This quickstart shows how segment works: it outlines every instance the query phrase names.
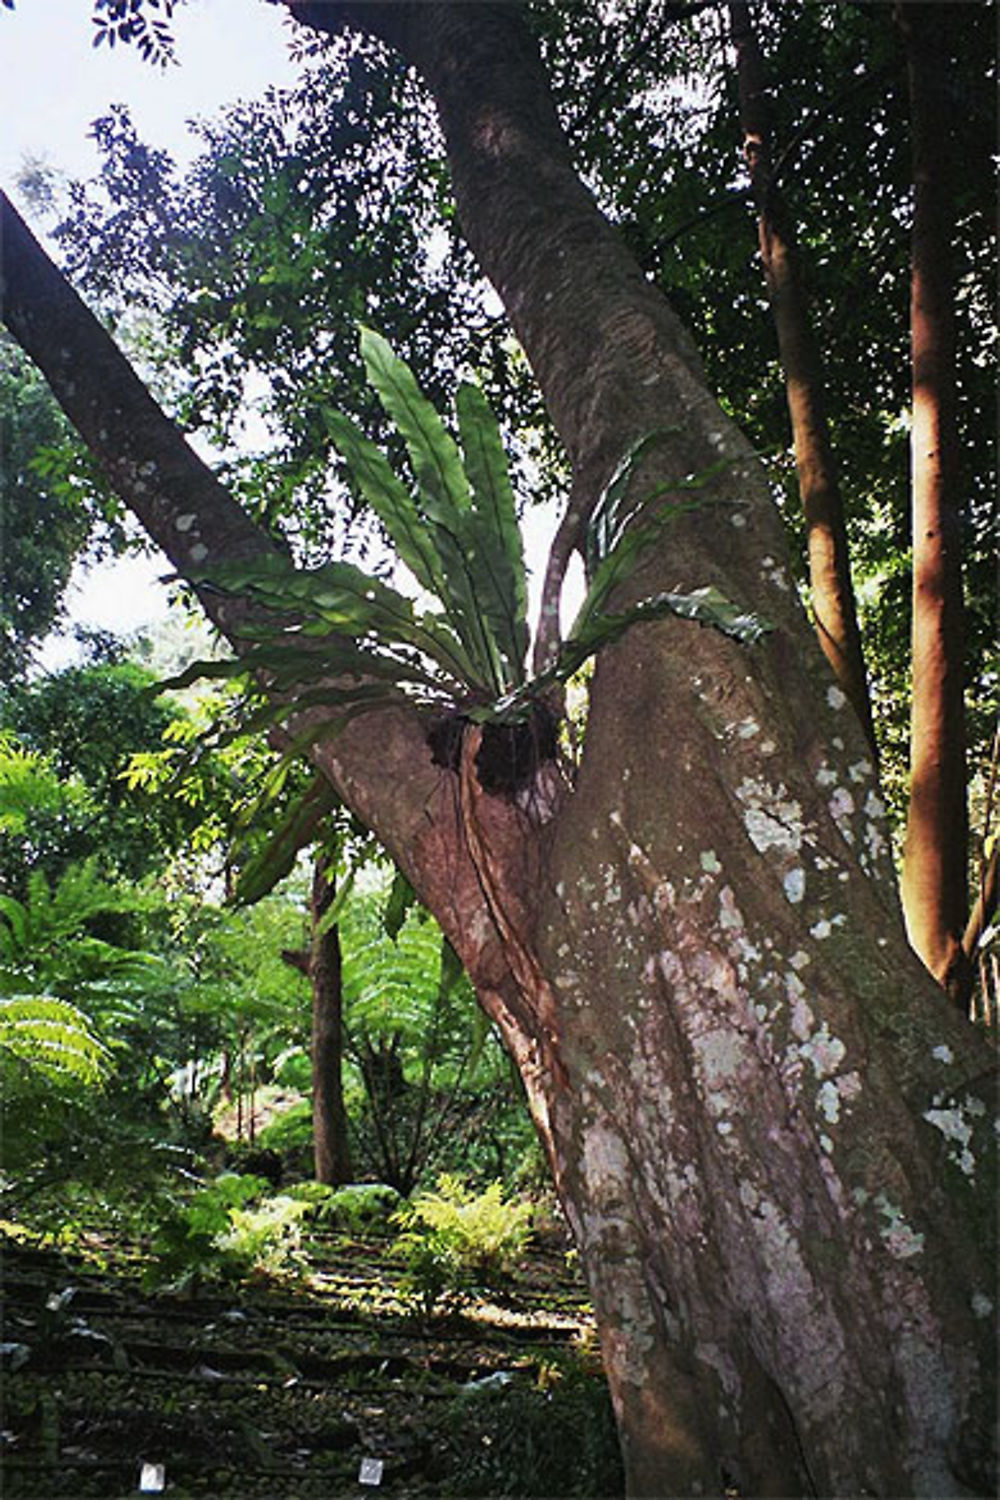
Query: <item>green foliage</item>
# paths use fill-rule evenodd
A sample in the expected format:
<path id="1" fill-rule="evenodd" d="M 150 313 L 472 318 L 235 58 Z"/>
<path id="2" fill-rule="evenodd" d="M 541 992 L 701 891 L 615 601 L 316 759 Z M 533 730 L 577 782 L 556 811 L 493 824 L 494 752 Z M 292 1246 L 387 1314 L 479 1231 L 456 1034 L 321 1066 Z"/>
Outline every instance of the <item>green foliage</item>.
<path id="1" fill-rule="evenodd" d="M 12 1077 L 25 1068 L 51 1079 L 73 1079 L 85 1084 L 98 1083 L 107 1064 L 107 1050 L 93 1033 L 88 1017 L 74 1005 L 48 996 L 0 996 L 0 1077 L 4 1078 L 5 1096 L 9 1106 L 17 1089 L 16 1082 L 12 1090 Z"/>
<path id="2" fill-rule="evenodd" d="M 36 849 L 39 844 L 39 830 L 54 825 L 62 829 L 78 827 L 89 822 L 96 813 L 92 796 L 80 778 L 74 775 L 67 778 L 60 777 L 49 757 L 28 748 L 10 730 L 0 730 L 0 833 L 10 840 L 17 840 L 22 848 Z"/>
<path id="3" fill-rule="evenodd" d="M 45 383 L 24 354 L 4 336 L 0 340 L 0 554 L 0 680 L 8 683 L 25 675 L 40 640 L 60 620 L 73 563 L 86 549 L 92 533 L 100 527 L 102 509 L 111 514 L 111 504 L 94 483 L 94 472 Z M 103 546 L 118 545 L 118 532 L 103 528 Z"/>
<path id="4" fill-rule="evenodd" d="M 226 478 L 257 520 L 288 537 L 306 558 L 337 551 L 348 533 L 353 549 L 363 529 L 348 507 L 330 507 L 332 444 L 324 413 L 345 410 L 369 431 L 377 421 L 352 334 L 357 320 L 391 317 L 394 342 L 419 369 L 435 400 L 454 386 L 456 369 L 467 362 L 483 373 L 512 426 L 541 407 L 524 360 L 511 349 L 504 326 L 483 315 L 483 289 L 470 254 L 456 231 L 435 121 L 421 88 L 409 70 L 388 68 L 378 45 L 349 33 L 326 41 L 316 65 L 303 67 L 297 86 L 229 107 L 213 120 L 195 126 L 197 159 L 186 172 L 140 140 L 126 111 L 115 108 L 93 128 L 102 161 L 101 180 L 74 187 L 61 239 L 72 276 L 109 311 L 151 314 L 164 337 L 148 354 L 187 426 L 202 428 L 218 451 L 243 451 L 226 465 Z M 272 436 L 266 453 L 246 454 L 246 371 L 253 371 L 254 401 Z M 329 141 L 330 151 L 316 151 L 316 140 Z"/>
<path id="5" fill-rule="evenodd" d="M 290 874 L 302 849 L 318 838 L 325 821 L 338 805 L 338 800 L 327 778 L 318 774 L 300 796 L 293 798 L 284 814 L 278 816 L 277 825 L 257 850 L 253 851 L 240 870 L 237 881 L 236 898 L 242 904 L 251 905 L 272 891 L 277 884 Z"/>
<path id="6" fill-rule="evenodd" d="M 811 317 L 823 358 L 825 402 L 844 501 L 886 793 L 897 823 L 906 808 L 910 658 L 909 332 L 911 185 L 910 138 L 904 52 L 891 5 L 760 4 L 752 12 L 770 83 L 768 99 L 779 185 L 794 225 Z M 540 2 L 529 7 L 576 160 L 651 281 L 664 292 L 697 339 L 711 387 L 763 457 L 792 538 L 797 580 L 806 581 L 806 548 L 784 387 L 757 249 L 756 216 L 740 154 L 739 108 L 732 52 L 721 44 L 726 20 L 712 8 L 669 20 L 643 0 L 627 0 L 610 11 Z M 951 6 L 941 34 L 942 79 L 947 78 L 957 217 L 951 245 L 956 289 L 956 409 L 963 462 L 966 671 L 970 766 L 987 762 L 996 702 L 995 320 L 995 167 L 989 155 L 997 134 L 996 52 L 990 6 Z"/>
<path id="7" fill-rule="evenodd" d="M 491 1376 L 478 1387 L 463 1393 L 451 1408 L 451 1444 L 456 1458 L 452 1493 L 471 1496 L 616 1496 L 624 1493 L 624 1478 L 614 1416 L 604 1378 L 570 1362 L 545 1367 L 545 1379 L 534 1385 L 520 1376 L 491 1385 Z"/>
<path id="8" fill-rule="evenodd" d="M 417 906 L 418 900 L 416 893 L 407 878 L 397 868 L 394 872 L 383 915 L 383 925 L 386 935 L 394 941 L 397 939 L 409 912 Z"/>
<path id="9" fill-rule="evenodd" d="M 380 336 L 365 328 L 360 343 L 370 381 L 405 442 L 417 485 L 413 496 L 396 477 L 387 459 L 342 413 L 327 413 L 328 424 L 364 499 L 384 525 L 400 557 L 419 584 L 443 605 L 443 612 L 417 614 L 410 599 L 349 563 L 331 563 L 305 574 L 281 558 L 268 558 L 260 568 L 240 566 L 213 570 L 210 583 L 250 593 L 277 614 L 296 611 L 296 626 L 243 658 L 247 665 L 273 666 L 283 680 L 308 681 L 322 670 L 382 677 L 387 687 L 373 692 L 369 685 L 334 692 L 325 699 L 347 706 L 368 706 L 403 681 L 425 699 L 490 698 L 522 682 L 528 640 L 523 556 L 504 451 L 490 409 L 480 394 L 460 393 L 460 424 L 476 482 L 470 482 L 455 442 L 403 363 Z M 302 649 L 302 637 L 334 631 L 357 646 L 321 641 L 319 653 Z"/>
<path id="10" fill-rule="evenodd" d="M 511 1270 L 525 1250 L 532 1231 L 531 1203 L 506 1201 L 502 1184 L 496 1180 L 477 1193 L 459 1177 L 445 1173 L 438 1179 L 437 1190 L 420 1192 L 412 1203 L 394 1216 L 401 1230 L 393 1250 L 405 1263 L 404 1284 L 427 1316 L 444 1303 L 459 1303 L 472 1288 L 493 1285 Z"/>
<path id="11" fill-rule="evenodd" d="M 26 1191 L 50 1174 L 64 1180 L 78 1170 L 98 1181 L 109 1174 L 102 1148 L 118 1132 L 116 1149 L 120 1159 L 123 1138 L 129 1137 L 136 1177 L 139 1146 L 134 1130 L 144 1108 L 150 1081 L 134 1068 L 127 1088 L 120 1088 L 120 1070 L 125 1060 L 125 1039 L 133 1021 L 170 980 L 157 955 L 100 937 L 100 928 L 130 920 L 141 902 L 134 892 L 123 892 L 102 880 L 93 863 L 71 867 L 53 888 L 40 870 L 29 876 L 24 901 L 0 896 L 0 1058 L 6 1107 L 3 1158 L 9 1186 Z M 165 1132 L 161 1121 L 155 1136 L 162 1142 Z"/>
<path id="12" fill-rule="evenodd" d="M 316 1183 L 303 1183 L 288 1189 L 288 1196 L 307 1205 L 310 1219 L 326 1227 L 340 1230 L 349 1235 L 358 1236 L 390 1232 L 390 1220 L 400 1209 L 404 1199 L 392 1186 L 379 1183 L 364 1183 L 352 1184 L 335 1189 Z"/>
<path id="13" fill-rule="evenodd" d="M 419 1226 L 452 1245 L 460 1262 L 472 1272 L 488 1280 L 508 1272 L 524 1250 L 531 1233 L 531 1204 L 507 1202 L 502 1184 L 496 1180 L 477 1193 L 456 1175 L 444 1174 L 438 1180 L 437 1191 L 419 1193 L 412 1206 L 413 1227 Z"/>
<path id="14" fill-rule="evenodd" d="M 469 1296 L 471 1289 L 470 1278 L 458 1261 L 451 1246 L 439 1237 L 416 1231 L 404 1231 L 393 1245 L 393 1254 L 405 1263 L 400 1287 L 426 1319 L 446 1310 L 459 1307 Z"/>
<path id="15" fill-rule="evenodd" d="M 152 1261 L 145 1275 L 147 1285 L 183 1287 L 204 1280 L 238 1279 L 262 1261 L 271 1266 L 285 1259 L 295 1239 L 294 1231 L 304 1206 L 288 1200 L 272 1200 L 278 1206 L 268 1209 L 261 1201 L 269 1185 L 264 1179 L 250 1174 L 223 1173 L 184 1199 L 167 1205 L 153 1234 L 151 1246 Z"/>
<path id="16" fill-rule="evenodd" d="M 218 1249 L 226 1265 L 234 1267 L 240 1276 L 252 1272 L 272 1277 L 292 1272 L 298 1265 L 303 1221 L 307 1213 L 307 1206 L 286 1194 L 266 1198 L 256 1205 L 230 1207 L 229 1226 L 217 1239 Z"/>
<path id="17" fill-rule="evenodd" d="M 411 908 L 393 940 L 386 931 L 386 915 L 394 913 L 395 903 L 378 891 L 354 896 L 345 909 L 340 926 L 348 1095 L 358 1169 L 408 1194 L 426 1172 L 454 1165 L 472 1166 L 473 1144 L 481 1138 L 491 1140 L 524 1111 L 519 1090 L 512 1082 L 506 1060 L 438 926 L 420 907 Z"/>
<path id="18" fill-rule="evenodd" d="M 312 1104 L 305 1098 L 283 1111 L 257 1132 L 256 1141 L 262 1149 L 274 1150 L 284 1155 L 300 1154 L 304 1148 L 311 1147 L 313 1135 Z"/>
<path id="19" fill-rule="evenodd" d="M 143 982 L 153 962 L 148 955 L 124 948 L 95 935 L 93 927 L 100 920 L 133 910 L 138 902 L 135 894 L 114 888 L 101 878 L 94 861 L 70 867 L 57 885 L 51 886 L 42 871 L 35 871 L 27 880 L 26 898 L 23 902 L 8 896 L 0 897 L 0 969 L 6 984 L 16 982 L 28 989 L 50 988 L 58 992 L 80 994 L 101 984 Z"/>
<path id="20" fill-rule="evenodd" d="M 349 445 L 334 437 L 366 499 L 384 525 L 399 555 L 422 587 L 437 597 L 460 639 L 468 661 L 467 686 L 493 696 L 522 682 L 528 641 L 523 551 L 505 454 L 494 415 L 481 391 L 466 383 L 459 387 L 456 404 L 464 456 L 420 389 L 407 365 L 393 354 L 385 340 L 369 329 L 362 329 L 361 350 L 369 381 L 404 441 L 417 487 L 412 498 L 373 446 L 356 430 Z M 359 450 L 376 469 L 373 483 L 368 469 L 358 463 Z"/>
<path id="21" fill-rule="evenodd" d="M 157 679 L 130 662 L 110 665 L 75 667 L 11 688 L 0 697 L 0 725 L 15 736 L 20 747 L 39 756 L 38 764 L 56 775 L 63 788 L 56 805 L 36 777 L 35 788 L 43 799 L 33 818 L 11 834 L 0 856 L 0 870 L 16 891 L 27 868 L 39 868 L 56 879 L 69 864 L 96 855 L 105 873 L 140 878 L 183 840 L 193 820 L 184 801 L 166 796 L 155 797 L 125 776 L 132 757 L 140 752 L 160 752 L 165 736 L 182 718 L 178 706 L 151 693 Z M 10 758 L 0 751 L 0 766 Z"/>

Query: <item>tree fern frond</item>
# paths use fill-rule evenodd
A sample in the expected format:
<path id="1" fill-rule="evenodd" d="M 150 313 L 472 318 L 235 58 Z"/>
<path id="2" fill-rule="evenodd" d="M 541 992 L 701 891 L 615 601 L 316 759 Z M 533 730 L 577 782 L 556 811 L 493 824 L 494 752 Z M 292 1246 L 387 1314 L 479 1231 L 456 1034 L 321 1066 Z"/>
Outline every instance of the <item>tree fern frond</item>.
<path id="1" fill-rule="evenodd" d="M 0 998 L 0 1052 L 52 1078 L 71 1077 L 87 1084 L 98 1083 L 107 1067 L 109 1056 L 107 1049 L 94 1033 L 89 1018 L 73 1004 L 50 996 L 34 995 L 16 995 Z"/>

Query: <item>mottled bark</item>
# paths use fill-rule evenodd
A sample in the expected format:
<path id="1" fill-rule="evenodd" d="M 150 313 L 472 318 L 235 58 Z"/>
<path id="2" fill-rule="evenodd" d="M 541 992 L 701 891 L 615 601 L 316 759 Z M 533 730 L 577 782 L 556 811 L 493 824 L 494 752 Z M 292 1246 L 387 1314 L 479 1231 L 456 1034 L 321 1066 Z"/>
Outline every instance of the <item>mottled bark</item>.
<path id="1" fill-rule="evenodd" d="M 964 708 L 964 611 L 961 566 L 961 476 L 955 412 L 955 328 L 951 240 L 954 212 L 950 118 L 949 5 L 897 4 L 896 16 L 905 42 L 909 80 L 914 198 L 912 235 L 911 332 L 913 378 L 911 460 L 913 558 L 912 693 L 910 751 L 910 783 L 902 888 L 907 927 L 914 949 L 960 1007 L 967 1007 L 972 977 L 961 942 L 968 912 L 967 864 L 968 842 Z"/>
<path id="2" fill-rule="evenodd" d="M 347 805 L 379 835 L 452 941 L 517 1062 L 590 1278 L 632 1495 L 717 1494 L 733 1483 L 745 1494 L 954 1494 L 989 1489 L 992 1258 L 985 1055 L 972 1027 L 948 1008 L 907 947 L 895 896 L 881 804 L 863 734 L 827 667 L 791 588 L 781 525 L 752 452 L 706 390 L 690 339 L 603 219 L 573 172 L 531 38 L 514 7 L 428 3 L 414 6 L 295 5 L 296 12 L 328 27 L 347 19 L 398 44 L 423 73 L 440 109 L 465 233 L 510 311 L 570 457 L 582 515 L 631 441 L 657 428 L 667 429 L 633 487 L 636 506 L 654 489 L 714 469 L 698 510 L 682 509 L 616 603 L 652 589 L 713 585 L 775 626 L 754 649 L 677 618 L 637 627 L 597 662 L 582 762 L 573 786 L 547 768 L 545 794 L 527 809 L 482 792 L 469 742 L 457 773 L 432 766 L 417 716 L 405 707 L 355 720 L 314 754 Z"/>
<path id="3" fill-rule="evenodd" d="M 743 149 L 758 215 L 758 238 L 762 265 L 777 336 L 795 452 L 799 491 L 806 523 L 812 607 L 820 645 L 838 681 L 858 715 L 873 751 L 877 751 L 870 697 L 852 581 L 843 501 L 825 408 L 822 359 L 812 325 L 794 228 L 788 207 L 775 180 L 765 70 L 747 0 L 735 0 L 729 7 L 731 38 L 736 51 Z"/>

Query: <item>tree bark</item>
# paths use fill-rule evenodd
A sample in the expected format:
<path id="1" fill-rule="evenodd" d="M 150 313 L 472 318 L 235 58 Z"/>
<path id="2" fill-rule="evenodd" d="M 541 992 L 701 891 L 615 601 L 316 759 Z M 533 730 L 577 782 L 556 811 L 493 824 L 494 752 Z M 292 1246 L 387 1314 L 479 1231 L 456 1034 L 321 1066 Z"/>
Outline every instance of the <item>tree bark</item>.
<path id="1" fill-rule="evenodd" d="M 772 145 L 764 64 L 746 0 L 733 0 L 729 7 L 731 35 L 736 52 L 743 151 L 758 212 L 758 239 L 764 275 L 778 340 L 795 452 L 799 491 L 806 523 L 813 616 L 820 645 L 839 683 L 857 713 L 874 754 L 878 752 L 851 572 L 843 501 L 825 408 L 822 359 L 812 326 L 795 233 L 788 207 L 774 177 Z"/>
<path id="2" fill-rule="evenodd" d="M 334 1186 L 349 1183 L 353 1178 L 342 1083 L 343 1049 L 341 955 L 338 926 L 335 922 L 325 931 L 321 930 L 322 921 L 337 897 L 329 861 L 319 858 L 315 864 L 311 905 L 313 927 L 309 968 L 312 991 L 312 1093 L 315 1178 L 319 1182 Z"/>
<path id="3" fill-rule="evenodd" d="M 1000 893 L 1000 851 L 995 844 L 982 869 L 975 901 L 970 912 L 963 937 L 963 947 L 966 957 L 971 965 L 984 934 L 997 910 Z"/>
<path id="4" fill-rule="evenodd" d="M 946 5 L 906 3 L 895 8 L 905 44 L 909 79 L 914 197 L 911 268 L 913 621 L 912 626 L 913 675 L 910 747 L 910 786 L 902 884 L 903 903 L 911 944 L 958 1006 L 967 1008 L 973 975 L 961 942 L 968 912 L 968 833 L 964 709 L 964 610 L 961 567 L 961 480 L 954 389 L 955 324 L 951 246 L 953 203 L 948 49 L 951 26 Z"/>
<path id="5" fill-rule="evenodd" d="M 348 21 L 393 42 L 420 68 L 438 104 L 466 236 L 506 303 L 573 464 L 575 489 L 585 512 L 630 444 L 662 428 L 633 498 L 710 471 L 698 509 L 684 507 L 614 605 L 651 591 L 712 584 L 775 627 L 754 649 L 677 618 L 637 627 L 598 657 L 579 775 L 530 811 L 482 791 L 475 774 L 476 733 L 469 732 L 458 772 L 433 767 L 418 716 L 406 707 L 357 719 L 313 753 L 344 801 L 380 837 L 453 943 L 518 1066 L 590 1279 L 632 1494 L 880 1494 L 949 1495 L 990 1490 L 992 1268 L 986 1061 L 980 1037 L 942 999 L 905 944 L 871 757 L 790 587 L 782 528 L 751 450 L 706 390 L 691 340 L 596 209 L 569 162 L 531 36 L 513 7 L 432 4 L 292 7 L 327 30 Z M 59 319 L 35 337 L 36 358 L 58 368 Z"/>

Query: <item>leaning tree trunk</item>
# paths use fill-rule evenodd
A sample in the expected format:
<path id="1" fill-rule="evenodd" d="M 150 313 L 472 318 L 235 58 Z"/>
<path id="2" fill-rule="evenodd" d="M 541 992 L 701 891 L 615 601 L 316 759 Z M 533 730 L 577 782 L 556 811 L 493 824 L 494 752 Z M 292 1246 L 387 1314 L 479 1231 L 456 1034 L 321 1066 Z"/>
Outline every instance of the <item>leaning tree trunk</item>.
<path id="1" fill-rule="evenodd" d="M 951 248 L 953 208 L 948 47 L 952 24 L 945 4 L 897 4 L 896 14 L 906 45 L 910 98 L 914 200 L 912 238 L 911 338 L 913 375 L 911 461 L 913 558 L 912 689 L 910 749 L 911 782 L 905 843 L 902 893 L 908 931 L 915 950 L 961 1008 L 968 1007 L 973 973 L 961 942 L 968 913 L 968 839 L 964 707 L 964 614 L 961 562 L 961 479 L 955 411 L 955 335 Z"/>
<path id="2" fill-rule="evenodd" d="M 799 491 L 806 523 L 812 604 L 819 643 L 839 683 L 857 713 L 874 753 L 877 746 L 851 573 L 843 502 L 825 409 L 821 355 L 813 331 L 800 266 L 800 257 L 789 211 L 774 176 L 764 64 L 746 0 L 733 0 L 729 7 L 731 34 L 736 53 L 743 149 L 758 214 L 758 239 L 764 275 L 777 336 L 795 452 Z"/>
<path id="3" fill-rule="evenodd" d="M 457 772 L 433 765 L 420 718 L 407 705 L 356 719 L 313 753 L 347 805 L 375 831 L 451 939 L 519 1066 L 591 1284 L 632 1495 L 716 1494 L 735 1483 L 743 1494 L 955 1494 L 989 1488 L 992 1227 L 983 1044 L 913 959 L 901 928 L 877 787 L 862 732 L 822 659 L 790 584 L 781 527 L 753 453 L 707 391 L 691 341 L 601 216 L 572 169 L 532 39 L 513 7 L 295 4 L 295 13 L 328 29 L 345 20 L 394 42 L 420 68 L 438 103 L 466 236 L 504 300 L 571 458 L 577 495 L 593 502 L 621 455 L 642 434 L 667 428 L 634 496 L 714 470 L 697 511 L 684 506 L 625 594 L 712 584 L 775 627 L 754 649 L 677 618 L 637 627 L 598 660 L 579 775 L 520 805 L 483 792 L 475 773 L 476 730 L 469 732 Z M 8 209 L 4 213 L 8 326 L 36 360 L 135 512 L 182 570 L 263 545 L 132 388 L 105 337 Z M 220 598 L 205 590 L 204 603 L 230 629 Z"/>

